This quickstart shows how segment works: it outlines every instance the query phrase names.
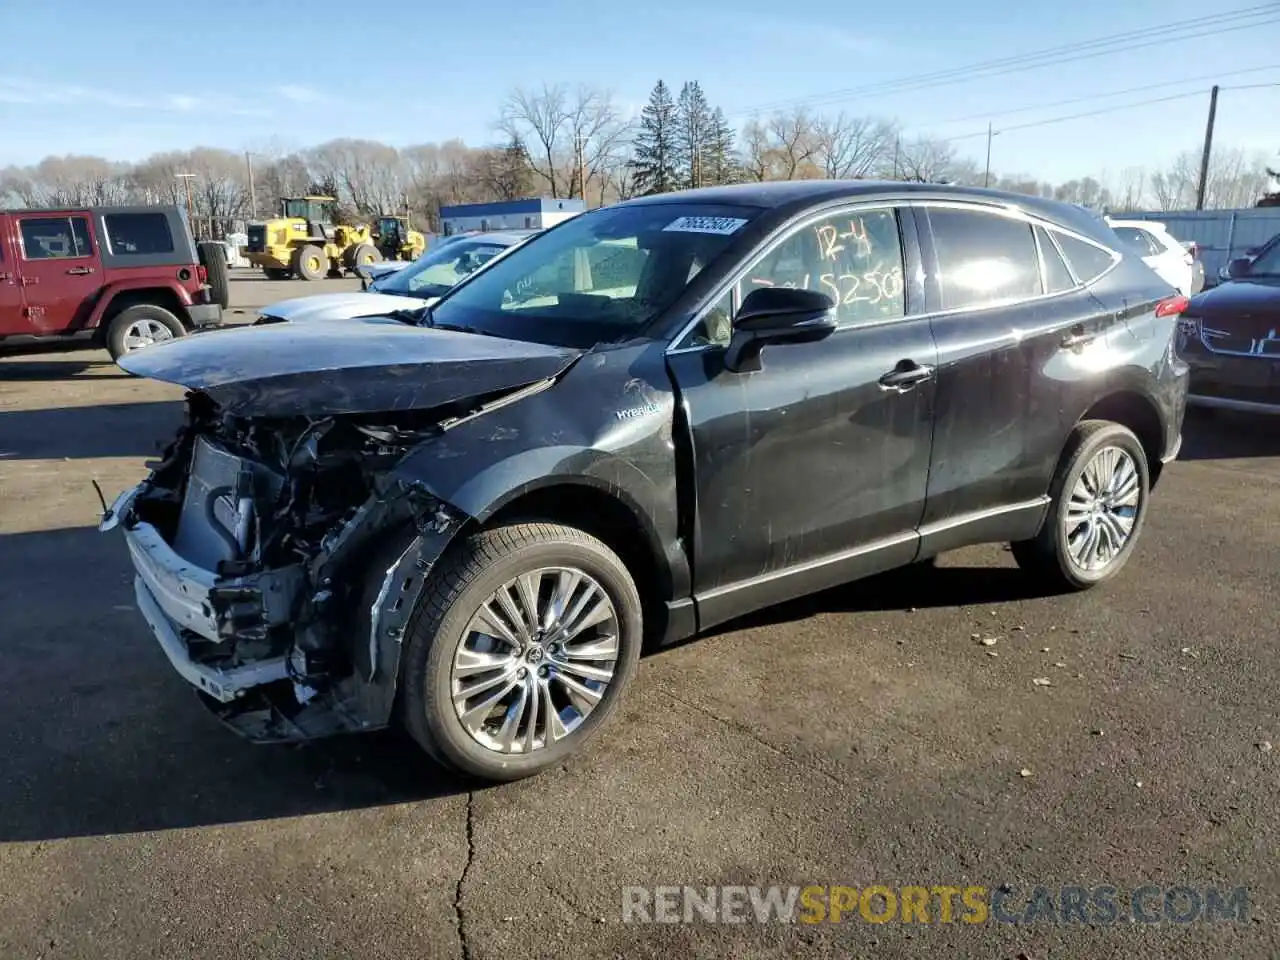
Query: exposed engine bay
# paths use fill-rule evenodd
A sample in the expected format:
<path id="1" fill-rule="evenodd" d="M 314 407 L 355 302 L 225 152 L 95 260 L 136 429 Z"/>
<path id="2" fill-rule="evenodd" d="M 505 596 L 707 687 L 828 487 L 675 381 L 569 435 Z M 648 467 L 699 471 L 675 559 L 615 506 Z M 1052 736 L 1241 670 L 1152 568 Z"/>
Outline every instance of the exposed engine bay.
<path id="1" fill-rule="evenodd" d="M 428 410 L 306 418 L 243 417 L 227 414 L 203 391 L 188 392 L 185 423 L 145 482 L 120 497 L 104 518 L 102 528 L 123 527 L 137 574 L 135 588 L 139 607 L 175 668 L 199 690 L 206 705 L 241 733 L 257 741 L 296 740 L 387 725 L 394 699 L 400 642 L 428 570 L 468 518 L 433 496 L 421 482 L 394 475 L 394 468 L 412 451 L 456 425 L 547 386 L 545 382 Z"/>

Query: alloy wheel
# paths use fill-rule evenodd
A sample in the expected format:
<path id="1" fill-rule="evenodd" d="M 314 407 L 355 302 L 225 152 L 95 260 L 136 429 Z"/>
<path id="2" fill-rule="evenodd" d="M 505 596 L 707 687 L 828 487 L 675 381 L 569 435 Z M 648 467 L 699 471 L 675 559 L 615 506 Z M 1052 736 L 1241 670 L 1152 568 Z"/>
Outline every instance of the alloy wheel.
<path id="1" fill-rule="evenodd" d="M 583 570 L 569 567 L 548 567 L 515 576 L 492 593 L 473 615 L 454 655 L 450 691 L 456 716 L 471 737 L 486 748 L 502 754 L 527 754 L 553 745 L 576 731 L 602 700 L 614 674 L 619 654 L 619 620 L 613 602 L 602 586 Z"/>
<path id="2" fill-rule="evenodd" d="M 1116 559 L 1129 541 L 1141 508 L 1142 486 L 1139 471 L 1130 453 L 1117 446 L 1106 446 L 1097 451 L 1081 472 L 1072 490 L 1062 522 L 1067 551 L 1072 563 L 1083 572 L 1096 573 L 1104 569 Z"/>
<path id="3" fill-rule="evenodd" d="M 168 341 L 174 339 L 173 332 L 165 324 L 153 319 L 139 319 L 128 326 L 124 333 L 123 342 L 126 352 L 132 351 L 159 342 Z"/>

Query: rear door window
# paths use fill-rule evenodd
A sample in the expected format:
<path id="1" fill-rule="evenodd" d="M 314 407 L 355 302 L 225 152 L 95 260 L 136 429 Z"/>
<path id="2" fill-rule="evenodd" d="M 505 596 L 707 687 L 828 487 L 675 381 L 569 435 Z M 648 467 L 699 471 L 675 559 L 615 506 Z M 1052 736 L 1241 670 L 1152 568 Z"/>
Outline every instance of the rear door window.
<path id="1" fill-rule="evenodd" d="M 117 256 L 166 254 L 174 252 L 175 246 L 168 218 L 164 213 L 154 212 L 104 214 L 103 219 L 109 253 Z"/>
<path id="2" fill-rule="evenodd" d="M 20 217 L 19 224 L 23 247 L 23 255 L 25 260 L 64 259 L 91 257 L 94 249 L 90 240 L 87 218 L 80 216 L 64 217 Z"/>
<path id="3" fill-rule="evenodd" d="M 1025 221 L 984 211 L 937 207 L 928 211 L 938 265 L 943 310 L 972 309 L 1038 296 L 1042 293 L 1039 261 L 1031 225 Z"/>
<path id="4" fill-rule="evenodd" d="M 1074 273 L 1084 284 L 1092 283 L 1111 268 L 1119 256 L 1104 247 L 1068 234 L 1055 231 L 1055 238 L 1071 266 Z"/>

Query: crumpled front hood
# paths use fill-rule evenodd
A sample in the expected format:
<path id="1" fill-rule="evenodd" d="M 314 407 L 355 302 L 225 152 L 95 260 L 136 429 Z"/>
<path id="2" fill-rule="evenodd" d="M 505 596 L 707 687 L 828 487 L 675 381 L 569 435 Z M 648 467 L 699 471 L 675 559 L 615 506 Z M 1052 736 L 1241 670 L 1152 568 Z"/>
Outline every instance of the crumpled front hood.
<path id="1" fill-rule="evenodd" d="M 383 314 L 398 310 L 409 310 L 428 305 L 433 302 L 425 299 L 373 292 L 351 291 L 349 292 L 321 294 L 281 301 L 261 309 L 258 313 L 292 322 L 307 322 L 319 320 L 344 320 L 356 317 Z"/>
<path id="2" fill-rule="evenodd" d="M 208 332 L 144 348 L 121 357 L 117 364 L 129 373 L 205 392 L 228 413 L 245 416 L 317 416 L 427 409 L 477 396 L 517 389 L 561 373 L 582 353 L 578 351 L 466 333 L 410 326 L 384 318 L 336 324 L 277 324 Z"/>

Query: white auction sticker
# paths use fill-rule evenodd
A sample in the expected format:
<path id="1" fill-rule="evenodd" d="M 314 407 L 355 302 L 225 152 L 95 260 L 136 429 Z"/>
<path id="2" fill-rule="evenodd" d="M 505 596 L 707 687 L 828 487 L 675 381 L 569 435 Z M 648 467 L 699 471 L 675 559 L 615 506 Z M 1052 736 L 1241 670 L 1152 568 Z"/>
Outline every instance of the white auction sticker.
<path id="1" fill-rule="evenodd" d="M 698 216 L 685 216 L 676 219 L 663 228 L 663 232 L 687 232 L 726 235 L 733 234 L 749 221 L 745 219 L 722 217 Z"/>

